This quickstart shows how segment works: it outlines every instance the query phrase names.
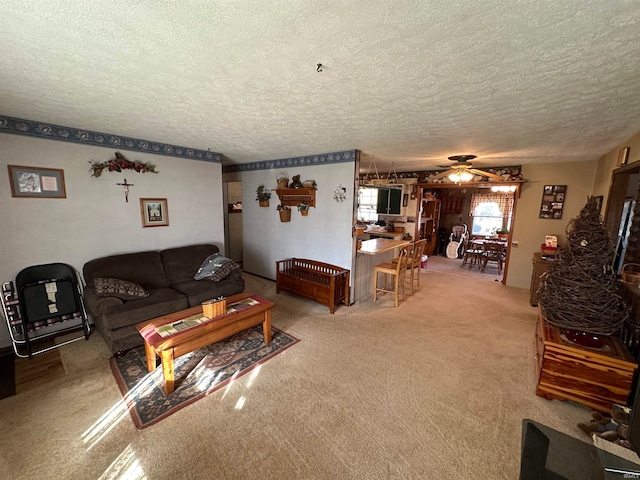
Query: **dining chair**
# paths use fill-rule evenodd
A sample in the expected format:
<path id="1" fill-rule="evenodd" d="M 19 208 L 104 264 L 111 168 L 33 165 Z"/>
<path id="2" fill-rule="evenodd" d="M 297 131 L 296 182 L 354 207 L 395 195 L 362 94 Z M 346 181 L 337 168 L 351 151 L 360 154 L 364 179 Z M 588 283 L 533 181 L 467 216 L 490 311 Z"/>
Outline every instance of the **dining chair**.
<path id="1" fill-rule="evenodd" d="M 374 302 L 377 301 L 377 293 L 380 292 L 394 293 L 395 297 L 395 306 L 399 307 L 399 290 L 402 289 L 402 300 L 405 300 L 405 279 L 407 266 L 410 258 L 409 254 L 410 248 L 410 244 L 400 248 L 400 254 L 396 263 L 388 262 L 377 264 L 374 269 Z M 393 290 L 388 286 L 387 275 L 393 276 Z M 378 285 L 378 279 L 380 274 L 384 275 L 381 288 Z"/>
<path id="2" fill-rule="evenodd" d="M 484 272 L 488 262 L 495 262 L 497 266 L 498 273 L 501 273 L 503 264 L 505 251 L 505 247 L 502 243 L 498 243 L 487 242 L 483 244 L 483 251 L 481 259 L 482 263 L 481 272 Z"/>
<path id="3" fill-rule="evenodd" d="M 468 263 L 470 268 L 475 264 L 479 263 L 479 257 L 482 252 L 478 247 L 477 243 L 476 245 L 473 240 L 465 239 L 463 247 L 462 267 Z"/>

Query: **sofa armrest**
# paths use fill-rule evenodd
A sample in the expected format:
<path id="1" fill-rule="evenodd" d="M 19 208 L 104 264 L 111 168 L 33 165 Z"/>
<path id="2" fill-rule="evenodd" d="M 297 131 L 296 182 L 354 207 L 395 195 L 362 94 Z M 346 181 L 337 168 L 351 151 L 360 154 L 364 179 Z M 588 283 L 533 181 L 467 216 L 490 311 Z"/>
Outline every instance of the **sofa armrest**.
<path id="1" fill-rule="evenodd" d="M 110 296 L 100 296 L 96 294 L 94 287 L 85 287 L 84 292 L 84 298 L 85 304 L 93 316 L 99 316 L 113 307 L 122 305 L 126 302 L 116 297 Z"/>

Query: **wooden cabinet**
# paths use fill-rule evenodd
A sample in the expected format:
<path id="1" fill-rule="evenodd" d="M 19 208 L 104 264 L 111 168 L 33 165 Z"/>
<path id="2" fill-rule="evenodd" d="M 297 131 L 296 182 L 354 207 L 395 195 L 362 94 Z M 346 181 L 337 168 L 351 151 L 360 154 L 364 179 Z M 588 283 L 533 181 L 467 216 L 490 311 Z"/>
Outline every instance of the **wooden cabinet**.
<path id="1" fill-rule="evenodd" d="M 417 211 L 418 215 L 416 222 L 416 229 L 414 237 L 415 240 L 426 239 L 425 251 L 423 252 L 427 255 L 432 255 L 436 248 L 437 244 L 437 231 L 439 227 L 440 218 L 441 200 L 431 198 L 419 198 L 418 201 L 419 202 Z"/>
<path id="2" fill-rule="evenodd" d="M 536 395 L 549 399 L 570 400 L 587 406 L 595 410 L 609 414 L 614 403 L 625 405 L 627 403 L 634 375 L 637 365 L 621 340 L 612 336 L 603 336 L 604 344 L 601 348 L 595 349 L 582 347 L 568 340 L 565 335 L 564 330 L 549 324 L 540 315 L 535 336 L 537 388 Z"/>
<path id="3" fill-rule="evenodd" d="M 378 214 L 393 215 L 400 215 L 401 211 L 402 193 L 402 189 L 396 188 L 381 188 L 378 190 L 377 211 Z"/>
<path id="4" fill-rule="evenodd" d="M 304 203 L 315 208 L 316 198 L 316 192 L 315 188 L 297 188 L 293 189 L 277 189 L 275 190 L 279 198 L 281 206 L 296 206 L 300 203 Z"/>
<path id="5" fill-rule="evenodd" d="M 543 274 L 547 271 L 553 260 L 546 260 L 542 258 L 541 253 L 537 252 L 533 254 L 533 266 L 530 289 L 530 303 L 533 307 L 538 305 L 538 300 L 537 291 L 540 286 Z"/>

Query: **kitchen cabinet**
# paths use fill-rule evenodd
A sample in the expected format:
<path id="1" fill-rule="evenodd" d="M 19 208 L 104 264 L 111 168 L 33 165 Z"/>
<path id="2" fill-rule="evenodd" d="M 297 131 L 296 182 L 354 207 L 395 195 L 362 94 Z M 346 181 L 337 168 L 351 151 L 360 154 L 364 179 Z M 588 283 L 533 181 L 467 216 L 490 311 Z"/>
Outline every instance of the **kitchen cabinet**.
<path id="1" fill-rule="evenodd" d="M 378 214 L 393 215 L 400 215 L 401 211 L 402 195 L 402 188 L 380 188 L 378 192 L 377 211 Z"/>

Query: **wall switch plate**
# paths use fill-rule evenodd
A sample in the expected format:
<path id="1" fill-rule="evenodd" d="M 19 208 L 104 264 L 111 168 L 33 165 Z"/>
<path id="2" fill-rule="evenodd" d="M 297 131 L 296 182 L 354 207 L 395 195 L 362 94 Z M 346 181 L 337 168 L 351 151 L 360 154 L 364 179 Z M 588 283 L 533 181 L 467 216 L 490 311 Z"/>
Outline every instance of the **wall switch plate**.
<path id="1" fill-rule="evenodd" d="M 512 241 L 512 246 L 513 248 L 517 248 L 519 244 L 518 241 Z"/>

